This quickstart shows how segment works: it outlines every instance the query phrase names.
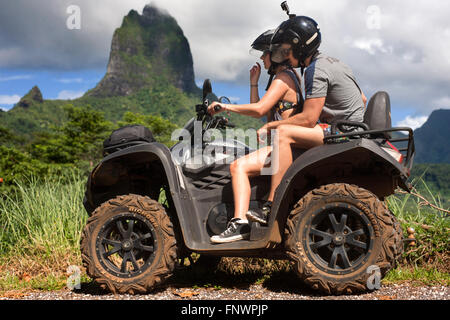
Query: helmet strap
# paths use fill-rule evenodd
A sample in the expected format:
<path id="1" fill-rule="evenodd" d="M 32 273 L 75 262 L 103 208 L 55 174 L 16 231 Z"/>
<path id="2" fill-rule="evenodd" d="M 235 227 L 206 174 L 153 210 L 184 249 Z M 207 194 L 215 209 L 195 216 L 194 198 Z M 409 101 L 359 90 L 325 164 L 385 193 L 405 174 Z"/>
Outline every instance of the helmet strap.
<path id="1" fill-rule="evenodd" d="M 265 90 L 266 92 L 269 88 L 273 80 L 274 74 L 270 74 L 270 77 L 267 85 Z"/>

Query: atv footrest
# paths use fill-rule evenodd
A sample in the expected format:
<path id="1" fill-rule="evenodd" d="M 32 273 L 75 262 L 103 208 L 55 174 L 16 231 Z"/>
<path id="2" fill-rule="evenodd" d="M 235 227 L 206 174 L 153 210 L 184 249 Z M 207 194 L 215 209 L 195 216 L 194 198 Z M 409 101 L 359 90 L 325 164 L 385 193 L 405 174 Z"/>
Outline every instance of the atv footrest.
<path id="1" fill-rule="evenodd" d="M 269 228 L 267 226 L 263 226 L 258 222 L 251 222 L 251 229 L 250 240 L 253 241 L 259 240 L 263 239 L 268 231 Z"/>

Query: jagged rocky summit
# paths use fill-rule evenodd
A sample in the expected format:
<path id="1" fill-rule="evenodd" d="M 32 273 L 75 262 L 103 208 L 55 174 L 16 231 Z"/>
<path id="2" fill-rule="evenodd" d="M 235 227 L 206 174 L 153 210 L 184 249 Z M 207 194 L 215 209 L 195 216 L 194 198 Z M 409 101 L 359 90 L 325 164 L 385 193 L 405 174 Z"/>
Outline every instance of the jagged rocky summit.
<path id="1" fill-rule="evenodd" d="M 22 107 L 25 108 L 29 108 L 32 104 L 36 103 L 40 103 L 44 102 L 42 94 L 40 90 L 37 86 L 35 86 L 24 96 L 23 96 L 16 106 Z"/>
<path id="2" fill-rule="evenodd" d="M 187 93 L 198 93 L 200 89 L 195 84 L 192 55 L 188 41 L 174 18 L 152 5 L 146 5 L 141 15 L 133 9 L 124 17 L 121 27 L 115 30 L 112 41 L 111 49 L 107 71 L 104 77 L 95 88 L 87 92 L 85 95 L 99 97 L 126 96 L 145 88 L 151 88 L 158 85 L 171 84 Z"/>

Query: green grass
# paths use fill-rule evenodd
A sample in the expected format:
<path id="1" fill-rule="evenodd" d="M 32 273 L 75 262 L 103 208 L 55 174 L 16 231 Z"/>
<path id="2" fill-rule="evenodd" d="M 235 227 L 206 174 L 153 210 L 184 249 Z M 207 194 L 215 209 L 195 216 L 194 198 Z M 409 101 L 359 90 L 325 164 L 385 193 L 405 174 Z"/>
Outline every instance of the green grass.
<path id="1" fill-rule="evenodd" d="M 450 250 L 450 218 L 440 211 L 429 206 L 422 205 L 423 200 L 408 194 L 409 195 L 395 195 L 388 198 L 386 202 L 389 208 L 401 223 L 405 237 L 408 236 L 408 228 L 413 228 L 416 241 L 416 246 L 407 246 L 404 254 L 402 263 L 410 265 L 414 267 L 431 266 L 448 273 L 450 270 L 450 262 L 448 257 Z M 440 207 L 440 200 L 434 197 L 430 191 L 428 194 L 422 194 L 431 204 Z"/>
<path id="2" fill-rule="evenodd" d="M 418 285 L 423 285 L 423 284 L 431 286 L 435 285 L 439 285 L 450 286 L 450 274 L 447 272 L 442 272 L 437 270 L 433 268 L 421 267 L 411 267 L 403 266 L 392 270 L 388 273 L 382 281 L 383 284 L 388 284 L 406 282 L 412 283 Z"/>
<path id="3" fill-rule="evenodd" d="M 27 290 L 52 291 L 59 290 L 63 289 L 66 285 L 67 280 L 67 276 L 60 275 L 60 276 L 51 275 L 47 276 L 42 276 L 30 278 L 26 278 L 20 277 L 16 275 L 6 274 L 8 275 L 2 275 L 0 283 L 0 292 L 5 291 L 20 290 L 18 291 Z"/>
<path id="4" fill-rule="evenodd" d="M 85 224 L 87 217 L 82 205 L 85 180 L 73 172 L 53 179 L 33 179 L 18 183 L 17 193 L 4 197 L 0 205 L 0 265 L 2 269 L 0 277 L 0 282 L 7 281 L 3 278 L 13 279 L 17 277 L 21 277 L 26 274 L 33 278 L 37 276 L 42 277 L 53 276 L 57 278 L 64 273 L 69 265 L 80 263 L 79 243 L 82 229 Z"/>

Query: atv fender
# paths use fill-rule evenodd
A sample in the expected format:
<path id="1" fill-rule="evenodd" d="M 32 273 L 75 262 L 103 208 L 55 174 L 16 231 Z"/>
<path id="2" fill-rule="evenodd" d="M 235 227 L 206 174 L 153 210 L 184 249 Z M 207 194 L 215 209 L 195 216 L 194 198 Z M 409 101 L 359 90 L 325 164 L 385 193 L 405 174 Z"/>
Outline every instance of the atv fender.
<path id="1" fill-rule="evenodd" d="M 155 142 L 153 143 L 146 143 L 124 149 L 109 155 L 102 160 L 94 169 L 89 176 L 84 201 L 84 205 L 89 215 L 99 206 L 104 202 L 119 195 L 124 195 L 132 193 L 151 197 L 154 200 L 158 201 L 162 185 L 166 187 L 166 196 L 170 206 L 175 206 L 169 210 L 169 214 L 176 214 L 182 230 L 185 230 L 185 219 L 183 219 L 183 215 L 178 213 L 185 211 L 180 208 L 187 206 L 181 203 L 181 199 L 186 192 L 183 188 L 184 182 L 182 176 L 177 173 L 177 168 L 172 159 L 170 151 L 166 146 L 160 143 Z M 167 194 L 170 189 L 170 195 Z"/>
<path id="2" fill-rule="evenodd" d="M 276 191 L 272 207 L 269 224 L 272 228 L 269 241 L 279 243 L 281 241 L 287 216 L 295 203 L 308 192 L 322 185 L 334 183 L 347 183 L 357 185 L 370 191 L 383 200 L 387 196 L 393 194 L 398 185 L 409 192 L 406 182 L 409 175 L 407 169 L 377 145 L 374 141 L 367 139 L 359 139 L 339 144 L 327 144 L 307 150 L 295 160 L 286 173 Z"/>

